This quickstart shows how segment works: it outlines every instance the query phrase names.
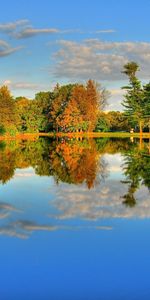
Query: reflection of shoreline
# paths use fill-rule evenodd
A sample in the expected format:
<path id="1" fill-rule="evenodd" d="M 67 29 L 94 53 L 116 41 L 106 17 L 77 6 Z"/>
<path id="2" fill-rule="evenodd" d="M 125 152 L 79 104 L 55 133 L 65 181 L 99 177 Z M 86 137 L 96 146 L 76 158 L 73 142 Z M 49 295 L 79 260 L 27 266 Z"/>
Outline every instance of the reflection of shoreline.
<path id="1" fill-rule="evenodd" d="M 137 194 L 142 184 L 150 188 L 149 168 L 150 164 L 149 156 L 145 155 L 147 148 L 147 144 L 143 144 L 142 150 L 140 150 L 137 140 L 133 143 L 128 139 L 89 139 L 75 140 L 63 138 L 59 140 L 41 138 L 35 141 L 22 141 L 17 143 L 13 142 L 0 144 L 0 182 L 4 184 L 8 182 L 11 178 L 14 178 L 14 185 L 17 178 L 30 178 L 37 175 L 41 176 L 45 176 L 53 178 L 56 184 L 56 195 L 63 182 L 67 188 L 61 204 L 55 202 L 53 206 L 57 206 L 59 211 L 64 211 L 63 215 L 82 217 L 92 219 L 101 218 L 102 215 L 115 218 L 115 214 L 111 215 L 110 207 L 114 206 L 114 210 L 118 217 L 122 212 L 124 217 L 126 208 L 132 209 L 135 205 L 139 206 L 138 196 Z M 69 189 L 74 185 L 74 191 L 71 196 L 74 197 L 74 193 L 78 196 L 79 202 L 76 198 L 71 202 L 63 202 L 66 197 L 70 196 Z M 99 190 L 99 201 L 106 200 L 102 208 L 106 206 L 106 211 L 101 210 L 102 203 L 94 199 L 95 195 L 94 192 Z M 107 203 L 108 199 L 102 189 L 104 187 L 111 191 L 109 192 L 110 201 Z M 86 203 L 84 203 L 84 195 L 82 195 L 82 191 L 83 185 L 85 188 L 84 192 L 87 198 Z M 113 179 L 113 185 L 109 184 L 109 179 Z M 62 208 L 63 203 L 67 206 Z M 116 204 L 116 196 L 118 201 Z M 83 196 L 83 203 L 81 198 Z"/>
<path id="2" fill-rule="evenodd" d="M 150 138 L 150 133 L 143 133 L 141 137 L 140 134 L 141 133 L 132 133 L 128 132 L 124 133 L 114 132 L 97 132 L 79 133 L 65 133 L 61 132 L 63 133 L 26 133 L 22 134 L 22 133 L 15 135 L 17 136 L 12 136 L 6 135 L 0 136 L 0 141 L 4 141 L 19 140 L 35 140 L 40 137 L 48 137 L 52 138 L 59 137 L 70 137 L 77 138 L 75 137 L 90 138 L 99 138 L 103 137 L 114 138 L 121 138 L 125 137 L 132 138 L 140 138 L 144 139 L 146 138 Z"/>
<path id="3" fill-rule="evenodd" d="M 15 173 L 20 175 L 15 177 L 13 184 L 23 181 L 17 178 L 25 178 L 30 177 L 19 185 L 22 192 L 22 186 L 28 182 L 32 181 L 30 173 L 34 176 L 33 180 L 35 184 L 32 190 L 32 198 L 30 203 L 30 188 L 25 196 L 29 197 L 27 206 L 26 199 L 23 194 L 19 200 L 19 208 L 21 202 L 22 204 L 20 211 L 13 205 L 13 201 L 15 194 L 12 193 L 11 205 L 4 202 L 0 202 L 0 234 L 24 239 L 30 238 L 36 232 L 41 232 L 45 233 L 63 230 L 70 230 L 74 231 L 83 230 L 112 230 L 112 226 L 99 226 L 106 224 L 114 224 L 114 220 L 120 219 L 123 220 L 150 219 L 150 209 L 149 192 L 147 188 L 149 185 L 149 175 L 146 171 L 148 166 L 148 161 L 138 149 L 137 143 L 131 147 L 119 141 L 117 142 L 104 140 L 95 142 L 96 141 L 86 141 L 71 142 L 68 146 L 68 142 L 56 143 L 56 141 L 46 144 L 45 141 L 40 141 L 45 144 L 33 143 L 23 143 L 21 148 L 13 146 L 12 151 L 8 148 L 3 149 L 0 153 L 6 154 L 7 162 L 12 161 L 10 165 L 6 165 L 8 171 L 8 166 L 20 166 Z M 58 176 L 63 179 L 58 185 L 54 180 L 50 190 L 52 200 L 49 202 L 49 189 L 47 192 L 46 201 L 44 201 L 44 194 L 41 193 L 40 178 L 35 176 L 46 174 L 49 176 Z M 134 182 L 134 189 L 132 191 L 136 200 L 135 207 L 123 205 L 123 196 L 129 193 L 129 188 Z M 86 178 L 94 178 L 94 188 L 88 189 L 86 183 Z M 49 178 L 44 177 L 42 181 L 42 185 L 44 189 L 49 187 Z M 77 177 L 77 181 L 74 181 L 76 171 L 82 170 L 83 177 Z M 30 170 L 26 165 L 32 165 Z M 42 206 L 41 213 L 38 207 Z M 62 170 L 64 173 L 58 173 Z M 60 168 L 61 164 L 64 168 Z M 122 182 L 126 181 L 126 185 Z M 36 182 L 35 178 L 39 179 Z"/>
<path id="4" fill-rule="evenodd" d="M 81 139 L 66 139 L 64 138 L 57 141 L 43 138 L 41 138 L 35 141 L 31 141 L 24 140 L 20 142 L 0 143 L 0 182 L 5 183 L 13 177 L 16 169 L 23 169 L 31 167 L 34 169 L 36 174 L 42 176 L 54 176 L 56 183 L 63 182 L 79 184 L 86 182 L 87 186 L 89 189 L 94 187 L 97 180 L 97 175 L 101 175 L 98 177 L 105 177 L 106 171 L 106 164 L 103 162 L 101 157 L 105 154 L 109 154 L 113 155 L 117 153 L 121 153 L 128 158 L 132 155 L 133 159 L 138 153 L 138 165 L 140 162 L 140 168 L 146 164 L 149 164 L 148 158 L 146 162 L 146 154 L 144 157 L 143 152 L 144 148 L 140 150 L 136 139 L 134 144 L 128 139 Z M 30 175 L 23 175 L 20 171 L 20 176 L 32 176 Z M 147 144 L 145 147 L 145 154 L 147 150 Z M 144 178 L 144 173 L 139 172 Z M 129 167 L 131 163 L 129 160 Z M 144 170 L 144 171 L 146 175 L 146 170 Z M 17 176 L 19 177 L 19 172 Z"/>

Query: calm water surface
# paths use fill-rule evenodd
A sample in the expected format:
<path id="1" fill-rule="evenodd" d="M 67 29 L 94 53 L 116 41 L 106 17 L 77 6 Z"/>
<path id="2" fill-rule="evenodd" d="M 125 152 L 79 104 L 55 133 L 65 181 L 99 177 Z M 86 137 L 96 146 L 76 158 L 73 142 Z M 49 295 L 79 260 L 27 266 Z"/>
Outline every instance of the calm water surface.
<path id="1" fill-rule="evenodd" d="M 33 141 L 22 141 L 0 142 L 0 300 L 34 299 L 47 300 L 53 299 L 58 300 L 99 300 L 150 299 L 150 154 L 150 146 L 149 141 L 145 140 L 140 144 L 138 140 L 120 139 L 95 139 L 53 140 L 44 138 Z"/>

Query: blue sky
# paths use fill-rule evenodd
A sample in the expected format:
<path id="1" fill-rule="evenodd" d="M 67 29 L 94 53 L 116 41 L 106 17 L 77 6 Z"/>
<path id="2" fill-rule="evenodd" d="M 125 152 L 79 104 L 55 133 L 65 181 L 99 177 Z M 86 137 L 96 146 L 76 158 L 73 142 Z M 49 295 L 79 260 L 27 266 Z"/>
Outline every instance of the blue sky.
<path id="1" fill-rule="evenodd" d="M 130 60 L 134 60 L 140 64 L 141 70 L 139 77 L 143 80 L 149 80 L 150 76 L 150 43 L 149 26 L 150 0 L 141 1 L 129 0 L 124 1 L 108 0 L 102 1 L 98 0 L 88 1 L 83 0 L 69 1 L 50 1 L 46 0 L 40 1 L 31 0 L 13 1 L 9 0 L 1 3 L 1 9 L 2 13 L 0 23 L 0 59 L 1 65 L 0 84 L 7 84 L 11 90 L 14 96 L 23 95 L 32 98 L 34 94 L 41 90 L 49 90 L 58 82 L 62 83 L 73 82 L 84 82 L 90 78 L 102 83 L 102 85 L 111 90 L 112 95 L 109 101 L 108 110 L 115 109 L 121 109 L 120 103 L 122 98 L 122 92 L 120 88 L 124 83 L 125 77 L 121 73 L 122 67 L 124 63 Z"/>

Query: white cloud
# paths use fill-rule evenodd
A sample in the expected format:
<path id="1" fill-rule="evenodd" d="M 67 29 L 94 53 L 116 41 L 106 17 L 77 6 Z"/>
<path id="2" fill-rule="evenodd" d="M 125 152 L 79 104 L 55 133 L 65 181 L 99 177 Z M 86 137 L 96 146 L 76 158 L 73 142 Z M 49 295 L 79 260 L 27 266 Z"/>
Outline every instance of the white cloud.
<path id="1" fill-rule="evenodd" d="M 99 219 L 112 218 L 121 218 L 125 219 L 136 218 L 150 218 L 150 212 L 149 193 L 146 188 L 142 187 L 136 192 L 135 197 L 137 202 L 135 207 L 126 207 L 123 203 L 123 195 L 127 193 L 127 186 L 125 186 L 120 182 L 113 180 L 107 180 L 107 186 L 102 187 L 102 184 L 95 192 L 94 190 L 88 191 L 83 187 L 79 189 L 75 186 L 71 186 L 57 191 L 57 197 L 52 204 L 58 209 L 58 213 L 55 215 L 56 219 L 63 220 L 71 219 L 75 218 L 79 218 L 83 220 L 91 220 L 95 221 Z M 103 195 L 102 189 L 109 188 Z"/>
<path id="2" fill-rule="evenodd" d="M 13 211 L 18 212 L 18 209 L 17 209 L 12 205 L 8 203 L 2 202 L 0 202 L 0 211 L 11 211 L 15 212 Z"/>
<path id="3" fill-rule="evenodd" d="M 110 89 L 110 92 L 112 96 L 116 96 L 117 95 L 121 96 L 125 94 L 125 90 L 122 90 L 121 88 L 119 89 Z"/>
<path id="4" fill-rule="evenodd" d="M 7 227 L 0 227 L 0 235 L 6 235 L 4 236 L 14 237 L 22 239 L 27 239 L 28 237 L 28 235 L 23 233 L 18 233 L 20 232 L 15 231 L 15 229 L 8 226 L 9 227 L 5 226 Z"/>
<path id="5" fill-rule="evenodd" d="M 56 64 L 54 68 L 54 75 L 58 78 L 65 78 L 75 80 L 86 80 L 90 78 L 97 80 L 109 80 L 113 81 L 125 79 L 127 78 L 121 72 L 125 63 L 132 60 L 137 61 L 141 67 L 141 71 L 138 75 L 142 78 L 148 78 L 150 75 L 150 43 L 140 42 L 112 42 L 102 41 L 98 39 L 87 39 L 79 43 L 77 42 L 65 40 L 58 41 L 59 49 L 55 54 L 54 57 L 56 60 Z"/>
<path id="6" fill-rule="evenodd" d="M 8 56 L 9 55 L 20 50 L 21 49 L 23 48 L 21 46 L 15 47 L 13 47 L 6 42 L 2 40 L 0 40 L 0 57 Z"/>
<path id="7" fill-rule="evenodd" d="M 101 182 L 101 184 L 96 186 L 94 189 L 88 190 L 85 185 L 74 185 L 60 184 L 54 191 L 56 195 L 54 200 L 50 200 L 50 205 L 54 206 L 57 210 L 54 216 L 56 219 L 63 220 L 72 219 L 91 220 L 95 221 L 101 219 L 110 218 L 128 218 L 126 219 L 135 218 L 150 218 L 150 211 L 149 190 L 141 184 L 134 194 L 136 205 L 132 208 L 127 206 L 123 203 L 124 199 L 124 195 L 128 195 L 129 191 L 130 184 L 126 184 L 122 182 L 125 178 L 123 168 L 125 167 L 125 163 L 124 156 L 118 153 L 115 156 L 110 154 L 105 154 L 103 158 L 107 163 L 107 167 L 109 171 L 109 174 L 106 181 Z"/>
<path id="8" fill-rule="evenodd" d="M 25 19 L 21 19 L 16 21 L 2 24 L 0 24 L 0 32 L 3 33 L 7 34 L 12 37 L 19 39 L 27 38 L 40 34 L 50 34 L 57 33 L 61 32 L 61 30 L 54 28 L 35 28 L 31 25 L 29 20 Z M 66 32 L 65 30 L 64 32 Z"/>
<path id="9" fill-rule="evenodd" d="M 13 32 L 18 28 L 26 25 L 30 22 L 29 21 L 25 19 L 21 19 L 23 20 L 20 20 L 12 22 L 1 24 L 0 25 L 0 32 L 8 33 L 9 34 Z"/>
<path id="10" fill-rule="evenodd" d="M 23 220 L 23 221 L 21 220 L 19 221 L 14 222 L 14 224 L 13 225 L 18 227 L 28 232 L 39 231 L 43 230 L 50 231 L 56 230 L 57 228 L 56 226 L 42 225 L 40 225 L 34 222 Z"/>
<path id="11" fill-rule="evenodd" d="M 3 84 L 3 85 L 7 85 L 10 89 L 15 90 L 32 90 L 37 91 L 43 87 L 41 84 L 39 84 L 28 82 L 14 82 L 8 79 L 4 81 Z"/>
<path id="12" fill-rule="evenodd" d="M 9 212 L 5 212 L 7 213 L 0 213 L 0 220 L 3 219 L 7 218 L 9 216 Z"/>
<path id="13" fill-rule="evenodd" d="M 31 28 L 27 28 L 22 30 L 14 35 L 17 39 L 20 39 L 32 37 L 40 34 L 51 34 L 58 33 L 61 31 L 58 29 L 54 28 L 50 28 L 38 29 L 30 27 Z"/>
<path id="14" fill-rule="evenodd" d="M 113 110 L 118 111 L 122 111 L 123 109 L 123 105 L 122 107 L 121 103 L 123 100 L 123 95 L 125 94 L 125 90 L 122 90 L 121 87 L 117 89 L 109 89 L 110 93 L 110 96 L 108 100 L 108 104 L 105 111 L 111 111 Z"/>
<path id="15" fill-rule="evenodd" d="M 60 33 L 62 34 L 73 33 L 88 34 L 86 33 L 93 34 L 105 34 L 117 32 L 113 29 L 107 29 L 85 32 L 79 29 L 69 29 L 63 30 L 55 28 L 35 28 L 33 27 L 28 19 L 22 19 L 12 22 L 4 23 L 0 24 L 0 32 L 7 34 L 8 34 L 13 37 L 18 39 L 22 39 L 32 37 L 36 35 L 43 34 L 47 34 Z"/>
<path id="16" fill-rule="evenodd" d="M 106 34 L 105 33 L 107 34 L 108 33 L 114 33 L 117 31 L 113 29 L 106 29 L 104 30 L 98 30 L 92 33 L 100 34 L 99 33 L 101 34 L 102 33 Z"/>
<path id="17" fill-rule="evenodd" d="M 21 178 L 31 177 L 34 175 L 30 173 L 18 173 L 14 176 L 17 177 L 23 177 Z"/>

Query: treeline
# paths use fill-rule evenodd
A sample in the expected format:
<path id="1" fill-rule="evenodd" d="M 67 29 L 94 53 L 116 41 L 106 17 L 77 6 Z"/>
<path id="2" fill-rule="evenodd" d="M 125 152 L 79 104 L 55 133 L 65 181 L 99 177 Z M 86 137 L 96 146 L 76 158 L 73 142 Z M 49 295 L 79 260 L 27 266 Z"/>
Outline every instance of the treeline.
<path id="1" fill-rule="evenodd" d="M 95 130 L 97 124 L 99 111 L 100 111 L 105 107 L 108 94 L 106 90 L 97 85 L 93 80 L 89 80 L 86 85 L 80 84 L 71 84 L 60 86 L 57 84 L 53 91 L 43 92 L 36 93 L 35 99 L 31 100 L 24 97 L 18 97 L 14 99 L 11 95 L 7 86 L 2 86 L 0 89 L 0 119 L 1 133 L 6 130 L 11 133 L 16 132 L 48 132 L 50 131 L 55 132 L 62 131 L 64 132 L 91 131 Z"/>
<path id="2" fill-rule="evenodd" d="M 2 86 L 0 89 L 0 134 L 7 132 L 12 135 L 18 133 L 59 132 L 71 132 L 116 131 L 130 131 L 131 128 L 142 133 L 143 129 L 147 131 L 150 126 L 150 83 L 143 85 L 136 76 L 136 72 L 139 70 L 139 66 L 135 62 L 131 62 L 123 66 L 123 73 L 127 75 L 129 79 L 129 85 L 122 88 L 127 90 L 122 103 L 124 107 L 124 112 L 112 112 L 106 113 L 103 111 L 107 103 L 109 92 L 103 88 L 94 81 L 90 80 L 85 84 L 71 84 L 60 86 L 58 83 L 52 91 L 40 92 L 35 95 L 35 99 L 30 100 L 25 97 L 21 97 L 13 98 L 7 86 Z"/>

